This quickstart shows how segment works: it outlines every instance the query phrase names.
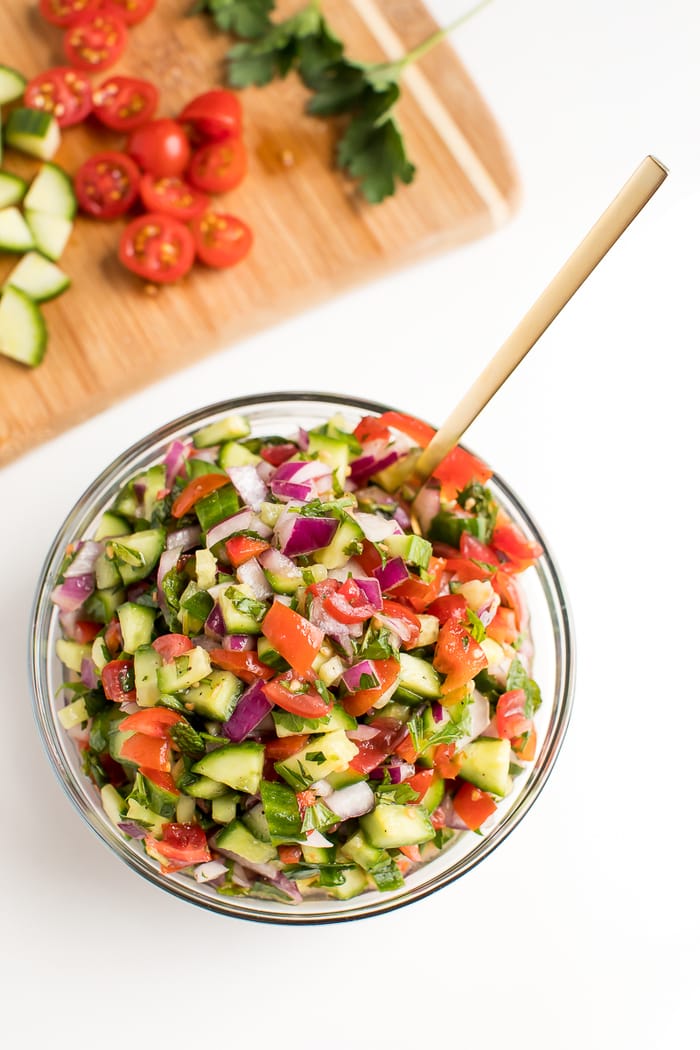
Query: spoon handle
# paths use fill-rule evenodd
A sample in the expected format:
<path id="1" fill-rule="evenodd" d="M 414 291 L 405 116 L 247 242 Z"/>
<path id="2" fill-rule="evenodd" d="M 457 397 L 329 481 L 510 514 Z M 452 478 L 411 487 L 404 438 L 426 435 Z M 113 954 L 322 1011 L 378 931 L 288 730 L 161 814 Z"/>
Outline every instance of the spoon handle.
<path id="1" fill-rule="evenodd" d="M 668 174 L 668 169 L 654 157 L 647 156 L 503 344 L 434 436 L 418 460 L 416 470 L 423 481 L 430 476 L 493 396 L 530 350 L 597 265 L 658 189 Z"/>

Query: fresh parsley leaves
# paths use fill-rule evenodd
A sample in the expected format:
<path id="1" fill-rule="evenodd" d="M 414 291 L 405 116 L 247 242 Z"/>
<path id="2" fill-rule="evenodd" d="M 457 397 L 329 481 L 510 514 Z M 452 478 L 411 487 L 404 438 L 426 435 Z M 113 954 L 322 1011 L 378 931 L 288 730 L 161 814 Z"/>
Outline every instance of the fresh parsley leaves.
<path id="1" fill-rule="evenodd" d="M 197 0 L 190 10 L 189 14 L 209 13 L 218 28 L 244 38 L 254 38 L 265 32 L 270 24 L 269 14 L 274 6 L 274 0 Z"/>

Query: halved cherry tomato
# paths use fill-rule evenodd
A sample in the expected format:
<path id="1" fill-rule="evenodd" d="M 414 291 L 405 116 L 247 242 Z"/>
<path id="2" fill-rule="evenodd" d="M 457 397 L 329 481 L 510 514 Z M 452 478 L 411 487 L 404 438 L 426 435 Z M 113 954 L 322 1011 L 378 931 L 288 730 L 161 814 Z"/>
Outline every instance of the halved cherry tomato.
<path id="1" fill-rule="evenodd" d="M 158 177 L 147 173 L 140 180 L 140 195 L 146 210 L 172 216 L 186 222 L 195 219 L 205 211 L 209 203 L 209 197 L 190 187 L 180 176 L 174 175 Z"/>
<path id="2" fill-rule="evenodd" d="M 332 593 L 328 594 L 323 601 L 323 608 L 328 614 L 341 623 L 348 624 L 359 624 L 370 618 L 377 610 L 368 600 L 364 592 L 353 579 L 349 578 Z"/>
<path id="3" fill-rule="evenodd" d="M 426 582 L 418 577 L 412 577 L 392 589 L 392 595 L 407 600 L 414 610 L 419 613 L 426 611 L 427 606 L 436 599 L 441 589 L 445 565 L 445 560 L 441 558 L 431 557 L 429 563 L 428 572 L 432 579 Z"/>
<path id="4" fill-rule="evenodd" d="M 347 695 L 342 702 L 346 711 L 355 718 L 364 714 L 374 706 L 398 679 L 400 668 L 399 662 L 393 658 L 373 660 L 374 674 L 379 684 L 375 687 L 367 689 L 361 689 L 354 693 Z"/>
<path id="5" fill-rule="evenodd" d="M 360 421 L 352 432 L 359 442 L 364 443 L 375 440 L 388 441 L 390 434 L 389 428 L 373 416 L 365 416 Z"/>
<path id="6" fill-rule="evenodd" d="M 187 166 L 190 156 L 190 147 L 184 131 L 176 121 L 168 118 L 159 118 L 140 125 L 130 135 L 126 150 L 144 172 L 160 177 L 175 175 L 181 175 Z"/>
<path id="7" fill-rule="evenodd" d="M 418 793 L 418 798 L 413 800 L 414 804 L 420 803 L 425 795 L 432 785 L 435 774 L 435 769 L 426 769 L 418 772 L 411 777 L 407 778 L 406 783 L 408 783 L 412 789 Z"/>
<path id="8" fill-rule="evenodd" d="M 460 620 L 466 618 L 466 599 L 461 594 L 452 594 L 439 597 L 428 606 L 426 612 L 437 617 L 442 627 L 451 617 L 455 617 Z"/>
<path id="9" fill-rule="evenodd" d="M 180 793 L 171 774 L 167 772 L 155 769 L 151 769 L 146 767 L 140 767 L 139 772 L 158 787 L 172 794 L 179 795 Z"/>
<path id="10" fill-rule="evenodd" d="M 85 119 L 92 110 L 92 92 L 90 83 L 82 72 L 68 67 L 55 67 L 37 76 L 26 85 L 24 96 L 25 105 L 31 108 L 50 113 L 54 115 L 60 127 L 68 127 L 79 123 Z"/>
<path id="11" fill-rule="evenodd" d="M 516 623 L 516 615 L 514 610 L 499 605 L 492 620 L 486 629 L 487 636 L 500 644 L 512 644 L 518 638 L 519 632 Z"/>
<path id="12" fill-rule="evenodd" d="M 158 103 L 158 90 L 153 84 L 145 80 L 127 76 L 112 75 L 93 91 L 93 105 L 95 114 L 102 124 L 115 131 L 129 132 L 150 120 L 156 111 Z"/>
<path id="13" fill-rule="evenodd" d="M 309 739 L 309 735 L 299 734 L 273 739 L 264 742 L 266 759 L 272 762 L 279 762 L 284 760 L 295 754 L 303 748 Z"/>
<path id="14" fill-rule="evenodd" d="M 280 601 L 274 601 L 262 623 L 262 632 L 274 647 L 298 674 L 305 674 L 318 654 L 324 639 L 324 632 Z"/>
<path id="15" fill-rule="evenodd" d="M 415 647 L 420 633 L 420 622 L 415 614 L 408 608 L 398 602 L 384 598 L 382 606 L 382 614 L 400 623 L 403 628 L 402 644 L 404 648 L 409 649 Z"/>
<path id="16" fill-rule="evenodd" d="M 105 69 L 117 62 L 125 50 L 127 41 L 127 32 L 125 24 L 120 16 L 100 10 L 86 15 L 67 29 L 63 41 L 64 51 L 71 64 L 85 71 L 97 71 Z"/>
<path id="17" fill-rule="evenodd" d="M 169 731 L 174 725 L 187 721 L 178 713 L 168 708 L 154 707 L 144 709 L 127 716 L 119 725 L 120 732 L 133 731 L 147 736 L 169 740 Z"/>
<path id="18" fill-rule="evenodd" d="M 186 635 L 175 633 L 169 634 L 157 637 L 152 643 L 152 647 L 157 651 L 165 663 L 171 663 L 178 657 L 190 651 L 194 646 L 192 640 Z"/>
<path id="19" fill-rule="evenodd" d="M 529 732 L 532 728 L 532 719 L 524 714 L 527 701 L 524 689 L 516 689 L 503 693 L 498 700 L 496 710 L 496 730 L 500 738 L 512 740 Z"/>
<path id="20" fill-rule="evenodd" d="M 191 480 L 177 497 L 173 503 L 171 512 L 174 517 L 179 518 L 185 515 L 201 499 L 222 487 L 230 482 L 229 476 L 222 474 L 212 473 L 201 475 Z"/>
<path id="21" fill-rule="evenodd" d="M 269 544 L 267 542 L 244 536 L 236 536 L 226 541 L 225 546 L 227 553 L 232 565 L 236 568 L 250 560 L 269 548 Z"/>
<path id="22" fill-rule="evenodd" d="M 460 754 L 455 754 L 456 749 L 454 743 L 449 744 L 441 744 L 436 747 L 433 759 L 435 768 L 442 777 L 446 779 L 453 779 L 457 777 L 461 768 L 463 758 Z"/>
<path id="23" fill-rule="evenodd" d="M 537 542 L 529 540 L 513 521 L 503 521 L 499 519 L 493 532 L 492 545 L 495 549 L 503 553 L 508 560 L 504 563 L 503 568 L 507 571 L 517 573 L 521 572 L 532 565 L 543 554 L 543 549 Z"/>
<path id="24" fill-rule="evenodd" d="M 433 664 L 436 670 L 447 676 L 441 687 L 442 694 L 447 695 L 461 688 L 481 670 L 487 667 L 488 661 L 483 651 L 476 641 L 470 636 L 460 621 L 451 616 L 442 627 L 436 645 Z"/>
<path id="25" fill-rule="evenodd" d="M 135 732 L 133 736 L 123 742 L 120 748 L 120 757 L 134 762 L 136 765 L 165 772 L 170 771 L 170 763 L 169 756 L 170 746 L 168 740 L 139 732 Z"/>
<path id="26" fill-rule="evenodd" d="M 138 196 L 139 171 L 133 161 L 123 153 L 109 151 L 92 155 L 81 166 L 74 177 L 74 186 L 79 205 L 82 211 L 95 218 L 108 221 L 124 215 L 130 208 Z"/>
<path id="27" fill-rule="evenodd" d="M 119 258 L 123 265 L 138 276 L 152 283 L 173 283 L 188 273 L 194 261 L 194 245 L 190 231 L 186 226 L 171 217 L 154 213 L 149 213 L 129 223 L 122 234 L 119 247 Z"/>
<path id="28" fill-rule="evenodd" d="M 82 644 L 87 644 L 92 642 L 97 636 L 103 628 L 102 624 L 86 620 L 76 621 L 73 632 L 76 641 Z"/>
<path id="29" fill-rule="evenodd" d="M 330 713 L 331 707 L 317 691 L 307 683 L 301 683 L 292 670 L 265 684 L 262 688 L 268 700 L 289 713 L 305 718 L 313 719 L 324 717 Z"/>
<path id="30" fill-rule="evenodd" d="M 214 268 L 228 268 L 243 260 L 250 251 L 253 243 L 253 235 L 251 229 L 241 220 L 227 213 L 215 212 L 208 212 L 192 222 L 192 228 L 197 256 L 204 264 Z"/>
<path id="31" fill-rule="evenodd" d="M 301 860 L 302 854 L 301 846 L 291 844 L 277 846 L 278 856 L 282 864 L 288 865 L 297 864 Z"/>
<path id="32" fill-rule="evenodd" d="M 127 25 L 131 26 L 139 23 L 145 19 L 152 11 L 155 5 L 155 0 L 100 0 L 101 9 L 107 12 L 119 15 Z"/>
<path id="33" fill-rule="evenodd" d="M 122 702 L 136 699 L 136 693 L 134 683 L 134 667 L 133 660 L 127 659 L 125 660 L 114 660 L 107 663 L 102 670 L 101 675 L 102 685 L 106 698 L 115 702 Z"/>
<path id="34" fill-rule="evenodd" d="M 216 648 L 210 651 L 210 656 L 212 663 L 221 668 L 231 671 L 244 682 L 251 685 L 260 680 L 269 680 L 276 674 L 274 669 L 262 663 L 253 651 L 235 651 Z"/>
<path id="35" fill-rule="evenodd" d="M 242 129 L 242 110 L 238 96 L 232 91 L 225 89 L 213 89 L 194 98 L 185 107 L 178 118 L 180 122 L 191 127 L 196 137 L 205 140 L 217 141 L 231 137 L 239 137 Z"/>
<path id="36" fill-rule="evenodd" d="M 536 731 L 533 725 L 526 733 L 511 740 L 511 746 L 513 750 L 519 758 L 525 761 L 532 761 L 535 757 L 537 742 L 537 738 Z"/>
<path id="37" fill-rule="evenodd" d="M 467 783 L 458 791 L 453 800 L 454 810 L 467 827 L 474 831 L 478 830 L 487 818 L 496 811 L 496 804 L 490 795 L 471 784 Z"/>
<path id="38" fill-rule="evenodd" d="M 39 12 L 44 19 L 52 24 L 61 28 L 67 28 L 77 23 L 87 16 L 96 12 L 100 4 L 100 0 L 39 0 Z"/>
<path id="39" fill-rule="evenodd" d="M 204 192 L 217 194 L 226 192 L 237 186 L 245 176 L 247 169 L 247 158 L 245 148 L 241 140 L 237 138 L 229 137 L 218 142 L 208 143 L 195 151 L 190 162 L 187 173 L 187 180 L 196 188 Z"/>

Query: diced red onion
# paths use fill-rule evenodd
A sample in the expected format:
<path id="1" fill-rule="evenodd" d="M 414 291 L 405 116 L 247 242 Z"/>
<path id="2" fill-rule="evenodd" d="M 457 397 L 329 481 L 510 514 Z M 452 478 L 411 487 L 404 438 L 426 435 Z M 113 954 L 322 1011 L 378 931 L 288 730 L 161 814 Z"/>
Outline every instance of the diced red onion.
<path id="1" fill-rule="evenodd" d="M 359 638 L 363 632 L 363 624 L 344 624 L 332 617 L 323 607 L 323 599 L 317 597 L 312 600 L 309 606 L 308 619 L 316 626 L 335 639 L 339 640 L 340 644 L 344 644 L 340 639 Z"/>
<path id="2" fill-rule="evenodd" d="M 355 578 L 359 576 L 364 576 L 364 571 L 359 561 L 351 557 L 345 564 L 329 570 L 328 577 L 343 582 L 351 575 Z"/>
<path id="3" fill-rule="evenodd" d="M 81 544 L 75 556 L 64 573 L 64 579 L 68 579 L 80 577 L 89 574 L 94 573 L 96 560 L 104 550 L 104 544 L 91 540 L 87 540 Z"/>
<path id="4" fill-rule="evenodd" d="M 276 470 L 275 466 L 262 459 L 260 462 L 255 465 L 255 468 L 262 481 L 268 486 L 270 481 Z"/>
<path id="5" fill-rule="evenodd" d="M 422 534 L 427 534 L 432 521 L 439 511 L 440 507 L 440 494 L 439 489 L 423 487 L 420 491 L 417 496 L 412 505 L 412 509 L 421 527 Z"/>
<path id="6" fill-rule="evenodd" d="M 235 743 L 239 743 L 246 738 L 266 716 L 273 706 L 264 694 L 261 681 L 257 681 L 242 694 L 231 716 L 222 726 L 222 732 L 230 740 Z"/>
<path id="7" fill-rule="evenodd" d="M 381 730 L 375 727 L 361 723 L 353 730 L 348 730 L 346 734 L 351 741 L 356 742 L 365 740 L 369 740 L 380 734 Z"/>
<path id="8" fill-rule="evenodd" d="M 205 634 L 211 638 L 221 638 L 226 632 L 225 624 L 220 606 L 215 602 L 205 622 L 204 627 Z"/>
<path id="9" fill-rule="evenodd" d="M 225 634 L 222 640 L 222 648 L 227 650 L 240 652 L 245 651 L 252 651 L 255 647 L 255 639 L 253 635 L 239 634 Z"/>
<path id="10" fill-rule="evenodd" d="M 447 719 L 448 715 L 443 706 L 439 702 L 435 701 L 432 705 L 432 714 L 434 722 L 438 725 Z"/>
<path id="11" fill-rule="evenodd" d="M 296 903 L 301 903 L 303 899 L 302 895 L 296 885 L 281 872 L 278 872 L 274 877 L 270 877 L 270 882 L 285 893 Z"/>
<path id="12" fill-rule="evenodd" d="M 390 782 L 393 784 L 401 783 L 411 777 L 415 774 L 415 765 L 398 759 L 390 762 L 386 768 L 388 771 Z"/>
<path id="13" fill-rule="evenodd" d="M 300 427 L 298 431 L 296 442 L 300 449 L 304 451 L 308 450 L 309 444 L 309 436 L 308 431 Z"/>
<path id="14" fill-rule="evenodd" d="M 89 689 L 96 689 L 98 684 L 98 680 L 95 666 L 91 658 L 84 658 L 81 662 L 81 669 L 80 678 L 82 683 Z"/>
<path id="15" fill-rule="evenodd" d="M 192 637 L 193 646 L 202 648 L 210 652 L 220 647 L 220 641 L 205 634 Z"/>
<path id="16" fill-rule="evenodd" d="M 362 677 L 366 675 L 372 677 L 377 685 L 379 684 L 374 663 L 370 660 L 363 660 L 358 663 L 348 668 L 342 675 L 342 681 L 350 692 L 355 692 L 363 688 L 361 681 Z M 366 688 L 372 688 L 375 686 L 369 686 Z"/>
<path id="17" fill-rule="evenodd" d="M 369 784 L 364 780 L 332 792 L 325 800 L 332 812 L 342 820 L 358 817 L 371 811 L 375 804 L 375 796 Z"/>
<path id="18" fill-rule="evenodd" d="M 290 481 L 273 481 L 271 485 L 271 490 L 276 497 L 281 500 L 290 500 L 305 502 L 309 501 L 312 495 L 313 487 L 311 483 L 301 483 Z"/>
<path id="19" fill-rule="evenodd" d="M 328 517 L 305 517 L 297 513 L 281 514 L 275 529 L 282 552 L 290 557 L 306 554 L 326 547 L 332 540 L 337 530 L 339 523 L 338 518 Z"/>
<path id="20" fill-rule="evenodd" d="M 324 779 L 322 779 L 315 782 L 311 785 L 312 789 L 318 797 L 324 798 L 331 794 L 333 790 L 329 782 Z"/>
<path id="21" fill-rule="evenodd" d="M 263 539 L 269 538 L 273 531 L 261 521 L 250 507 L 245 509 L 215 525 L 208 532 L 206 536 L 206 545 L 209 549 L 220 542 L 229 538 L 235 533 L 253 531 Z"/>
<path id="22" fill-rule="evenodd" d="M 176 478 L 183 475 L 185 463 L 189 450 L 189 446 L 177 439 L 170 444 L 164 459 L 164 464 L 166 468 L 165 488 L 169 490 L 171 489 Z"/>
<path id="23" fill-rule="evenodd" d="M 178 547 L 183 550 L 187 550 L 199 544 L 201 532 L 199 526 L 192 525 L 174 531 L 168 534 L 166 538 L 166 549 L 171 549 Z"/>
<path id="24" fill-rule="evenodd" d="M 70 612 L 65 612 L 61 611 L 59 614 L 59 620 L 64 636 L 75 641 L 76 633 L 76 626 L 80 617 L 77 609 Z"/>
<path id="25" fill-rule="evenodd" d="M 146 837 L 147 833 L 146 829 L 137 823 L 130 821 L 126 821 L 122 822 L 119 822 L 117 827 L 132 838 L 137 839 L 142 839 Z"/>
<path id="26" fill-rule="evenodd" d="M 359 502 L 374 503 L 383 510 L 387 512 L 393 512 L 397 506 L 397 500 L 377 485 L 371 485 L 357 489 L 356 495 Z"/>
<path id="27" fill-rule="evenodd" d="M 488 700 L 479 692 L 475 691 L 472 702 L 468 707 L 471 719 L 469 738 L 472 739 L 482 735 L 489 724 L 491 720 L 490 707 Z"/>
<path id="28" fill-rule="evenodd" d="M 379 566 L 373 570 L 373 575 L 379 582 L 382 591 L 387 591 L 397 586 L 409 578 L 409 572 L 403 560 L 398 556 L 387 561 L 384 566 Z"/>
<path id="29" fill-rule="evenodd" d="M 403 531 L 410 531 L 412 527 L 410 517 L 402 505 L 398 505 L 393 513 L 393 517 Z"/>
<path id="30" fill-rule="evenodd" d="M 295 563 L 288 557 L 280 551 L 270 548 L 261 553 L 258 560 L 264 571 L 268 572 L 273 575 L 289 580 L 298 580 L 301 585 L 303 579 L 301 571 Z"/>
<path id="31" fill-rule="evenodd" d="M 491 597 L 490 600 L 478 609 L 477 614 L 485 628 L 491 623 L 495 616 L 500 603 L 500 597 L 494 593 Z"/>
<path id="32" fill-rule="evenodd" d="M 374 577 L 370 578 L 366 577 L 354 577 L 355 581 L 358 586 L 363 592 L 368 601 L 376 610 L 381 610 L 382 604 L 381 586 L 378 580 Z"/>
<path id="33" fill-rule="evenodd" d="M 126 592 L 128 601 L 132 602 L 136 602 L 138 598 L 150 590 L 152 590 L 152 584 L 147 580 L 140 580 L 129 585 Z"/>
<path id="34" fill-rule="evenodd" d="M 141 709 L 136 701 L 123 701 L 119 706 L 121 712 L 128 715 L 137 713 Z"/>
<path id="35" fill-rule="evenodd" d="M 399 458 L 399 453 L 394 450 L 378 456 L 372 455 L 362 456 L 352 462 L 350 477 L 354 482 L 362 484 L 374 475 L 394 464 Z"/>
<path id="36" fill-rule="evenodd" d="M 411 625 L 404 621 L 397 618 L 395 619 L 379 612 L 374 614 L 374 619 L 387 628 L 403 643 L 407 642 L 411 639 L 412 629 Z"/>
<path id="37" fill-rule="evenodd" d="M 162 586 L 163 581 L 166 575 L 175 568 L 182 552 L 182 547 L 176 547 L 164 550 L 160 558 L 157 573 L 157 587 L 158 599 L 162 606 L 165 601 Z"/>
<path id="38" fill-rule="evenodd" d="M 265 878 L 273 879 L 279 874 L 278 869 L 269 863 L 258 863 L 250 861 L 246 858 L 231 851 L 223 849 L 216 845 L 215 838 L 212 843 L 214 848 L 220 854 L 233 860 L 238 864 L 246 871 L 251 871 Z"/>
<path id="39" fill-rule="evenodd" d="M 250 889 L 253 883 L 253 881 L 243 867 L 236 862 L 233 865 L 231 877 L 233 882 L 244 889 Z"/>
<path id="40" fill-rule="evenodd" d="M 453 799 L 446 793 L 440 806 L 447 827 L 456 830 L 468 830 L 468 826 L 465 823 L 457 814 L 454 808 L 452 800 Z"/>
<path id="41" fill-rule="evenodd" d="M 193 873 L 196 882 L 201 883 L 209 882 L 227 873 L 227 866 L 220 861 L 212 860 L 196 866 Z"/>
<path id="42" fill-rule="evenodd" d="M 69 578 L 51 592 L 51 599 L 62 611 L 70 613 L 80 608 L 94 590 L 94 573 L 86 573 L 86 574 Z"/>
<path id="43" fill-rule="evenodd" d="M 259 510 L 262 503 L 267 497 L 267 487 L 253 463 L 244 465 L 236 466 L 226 469 L 234 486 L 245 503 L 255 511 Z"/>
<path id="44" fill-rule="evenodd" d="M 354 511 L 353 517 L 362 530 L 366 538 L 373 543 L 380 542 L 392 535 L 402 535 L 402 529 L 394 519 L 388 519 L 379 513 L 375 514 L 367 513 L 359 511 Z"/>
<path id="45" fill-rule="evenodd" d="M 255 558 L 252 558 L 242 564 L 237 569 L 237 573 L 239 582 L 248 586 L 256 599 L 263 600 L 271 596 L 273 592 L 259 563 Z"/>

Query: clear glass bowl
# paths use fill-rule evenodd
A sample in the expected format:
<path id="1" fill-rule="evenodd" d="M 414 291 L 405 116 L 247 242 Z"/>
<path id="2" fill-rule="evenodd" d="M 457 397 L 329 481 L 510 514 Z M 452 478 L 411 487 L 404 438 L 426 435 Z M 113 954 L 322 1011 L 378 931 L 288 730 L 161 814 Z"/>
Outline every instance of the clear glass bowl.
<path id="1" fill-rule="evenodd" d="M 253 920 L 286 924 L 324 923 L 371 916 L 414 902 L 462 876 L 491 853 L 527 813 L 548 778 L 564 738 L 573 699 L 574 644 L 566 597 L 555 565 L 541 533 L 517 497 L 496 474 L 490 484 L 499 502 L 525 533 L 542 545 L 545 554 L 521 577 L 530 610 L 532 636 L 535 648 L 534 674 L 541 687 L 543 702 L 536 719 L 539 740 L 536 760 L 514 782 L 512 794 L 499 805 L 494 824 L 482 837 L 467 831 L 458 836 L 434 859 L 406 878 L 405 888 L 388 893 L 368 892 L 347 901 L 309 899 L 298 905 L 286 905 L 272 900 L 221 896 L 216 890 L 179 874 L 164 876 L 138 842 L 124 838 L 103 813 L 97 788 L 82 772 L 79 751 L 57 719 L 64 670 L 55 655 L 55 644 L 60 635 L 57 611 L 50 598 L 67 543 L 91 536 L 100 518 L 125 482 L 133 475 L 161 459 L 173 439 L 186 437 L 205 424 L 235 411 L 249 418 L 253 436 L 294 433 L 299 427 L 313 428 L 340 411 L 353 427 L 364 414 L 385 412 L 387 407 L 371 402 L 317 393 L 279 393 L 227 401 L 195 411 L 150 434 L 119 456 L 89 487 L 61 527 L 43 568 L 31 618 L 30 665 L 36 718 L 48 756 L 69 798 L 102 841 L 135 871 L 166 891 L 216 913 Z"/>

